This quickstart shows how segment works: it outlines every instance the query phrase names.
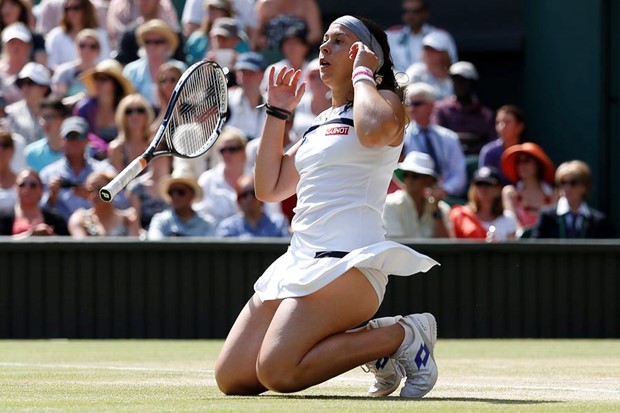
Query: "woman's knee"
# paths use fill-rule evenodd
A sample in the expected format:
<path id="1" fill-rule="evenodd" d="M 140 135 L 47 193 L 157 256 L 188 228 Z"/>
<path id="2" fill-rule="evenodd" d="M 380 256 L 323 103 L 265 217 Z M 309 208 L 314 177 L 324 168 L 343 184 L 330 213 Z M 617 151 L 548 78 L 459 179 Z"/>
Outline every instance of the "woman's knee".
<path id="1" fill-rule="evenodd" d="M 299 386 L 299 379 L 297 376 L 297 370 L 294 366 L 286 367 L 282 363 L 275 360 L 259 360 L 256 367 L 257 376 L 261 383 L 269 390 L 281 393 L 288 393 L 302 390 Z"/>
<path id="2" fill-rule="evenodd" d="M 215 380 L 217 385 L 221 392 L 227 395 L 254 395 L 262 393 L 266 390 L 257 380 L 255 376 L 249 377 L 243 374 L 240 370 L 218 360 L 215 367 Z"/>

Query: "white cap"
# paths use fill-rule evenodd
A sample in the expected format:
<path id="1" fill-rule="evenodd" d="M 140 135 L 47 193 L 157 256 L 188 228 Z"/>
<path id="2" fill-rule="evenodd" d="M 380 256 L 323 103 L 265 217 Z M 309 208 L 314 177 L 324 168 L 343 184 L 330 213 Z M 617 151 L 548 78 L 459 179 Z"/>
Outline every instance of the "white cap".
<path id="1" fill-rule="evenodd" d="M 20 81 L 27 78 L 31 80 L 35 83 L 39 85 L 50 87 L 51 85 L 51 76 L 49 71 L 46 67 L 41 64 L 33 62 L 29 62 L 22 68 L 17 77 L 16 82 L 19 86 Z"/>
<path id="2" fill-rule="evenodd" d="M 451 65 L 449 70 L 451 75 L 457 75 L 470 80 L 478 80 L 479 76 L 477 71 L 475 67 L 472 63 L 464 61 L 460 61 Z"/>
<path id="3" fill-rule="evenodd" d="M 399 170 L 413 172 L 425 175 L 429 175 L 435 179 L 439 178 L 435 170 L 435 165 L 433 160 L 428 154 L 421 152 L 416 151 L 412 151 L 407 154 L 403 162 L 399 163 L 397 167 Z"/>
<path id="4" fill-rule="evenodd" d="M 16 39 L 23 41 L 21 42 L 29 43 L 32 39 L 32 35 L 30 31 L 24 24 L 20 22 L 16 22 L 8 26 L 2 31 L 1 37 L 3 43 L 7 43 L 11 40 Z"/>
<path id="5" fill-rule="evenodd" d="M 423 46 L 427 46 L 439 51 L 443 51 L 448 53 L 452 62 L 456 61 L 457 59 L 456 47 L 452 38 L 446 31 L 442 30 L 435 30 L 428 34 L 423 37 L 422 42 Z"/>

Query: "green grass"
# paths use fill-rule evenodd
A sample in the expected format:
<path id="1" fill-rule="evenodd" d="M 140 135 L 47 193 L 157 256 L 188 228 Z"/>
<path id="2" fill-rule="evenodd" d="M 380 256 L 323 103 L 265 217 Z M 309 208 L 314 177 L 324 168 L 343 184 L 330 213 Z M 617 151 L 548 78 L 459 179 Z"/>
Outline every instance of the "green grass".
<path id="1" fill-rule="evenodd" d="M 135 411 L 302 412 L 333 411 L 337 413 L 374 411 L 465 412 L 561 412 L 620 411 L 620 340 L 439 340 L 436 355 L 440 370 L 440 377 L 435 389 L 421 401 L 404 400 L 393 396 L 382 399 L 372 399 L 364 396 L 371 377 L 357 369 L 306 391 L 290 395 L 269 393 L 256 397 L 226 397 L 218 391 L 213 378 L 213 365 L 222 341 L 84 341 L 47 340 L 43 341 L 0 341 L 0 411 L 98 411 Z"/>

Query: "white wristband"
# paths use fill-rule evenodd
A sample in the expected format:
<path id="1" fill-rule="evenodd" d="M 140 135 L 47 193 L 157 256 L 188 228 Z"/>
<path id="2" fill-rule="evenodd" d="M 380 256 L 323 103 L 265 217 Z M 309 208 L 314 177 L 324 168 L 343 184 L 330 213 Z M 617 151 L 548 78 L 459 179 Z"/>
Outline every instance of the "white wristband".
<path id="1" fill-rule="evenodd" d="M 354 85 L 359 81 L 365 80 L 368 81 L 373 82 L 371 83 L 376 84 L 372 70 L 367 67 L 361 66 L 356 68 L 355 68 L 352 74 L 352 78 L 353 84 Z"/>

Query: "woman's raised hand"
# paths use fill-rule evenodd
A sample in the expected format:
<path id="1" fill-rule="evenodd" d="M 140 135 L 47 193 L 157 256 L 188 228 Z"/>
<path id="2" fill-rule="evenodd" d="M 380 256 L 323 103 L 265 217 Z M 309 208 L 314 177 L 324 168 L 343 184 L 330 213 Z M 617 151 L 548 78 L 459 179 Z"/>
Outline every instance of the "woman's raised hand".
<path id="1" fill-rule="evenodd" d="M 362 66 L 367 67 L 373 71 L 373 74 L 377 69 L 378 63 L 378 59 L 374 52 L 367 46 L 360 41 L 353 43 L 350 49 L 349 56 L 353 61 L 353 69 L 357 68 Z"/>
<path id="2" fill-rule="evenodd" d="M 267 93 L 267 101 L 269 105 L 293 112 L 300 101 L 305 91 L 306 84 L 302 82 L 299 87 L 299 83 L 301 76 L 301 70 L 297 70 L 284 67 L 279 70 L 277 74 L 275 72 L 275 67 L 271 67 L 269 74 L 269 79 Z"/>

